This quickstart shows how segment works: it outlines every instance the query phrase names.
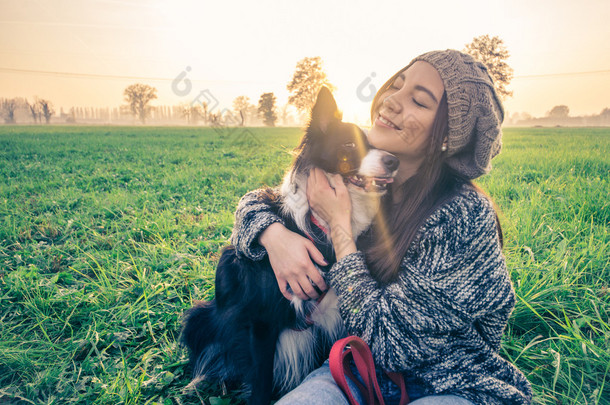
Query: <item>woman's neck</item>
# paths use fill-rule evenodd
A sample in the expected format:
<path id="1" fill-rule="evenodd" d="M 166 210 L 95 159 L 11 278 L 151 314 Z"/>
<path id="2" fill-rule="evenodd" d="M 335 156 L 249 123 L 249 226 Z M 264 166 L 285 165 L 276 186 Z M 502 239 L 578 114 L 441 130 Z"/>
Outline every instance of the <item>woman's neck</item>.
<path id="1" fill-rule="evenodd" d="M 392 184 L 392 190 L 395 191 L 399 189 L 408 179 L 415 175 L 423 162 L 423 158 L 416 162 L 410 159 L 400 159 L 400 163 L 398 169 L 397 175 L 396 175 Z M 394 193 L 394 203 L 398 202 L 395 199 L 398 193 Z"/>

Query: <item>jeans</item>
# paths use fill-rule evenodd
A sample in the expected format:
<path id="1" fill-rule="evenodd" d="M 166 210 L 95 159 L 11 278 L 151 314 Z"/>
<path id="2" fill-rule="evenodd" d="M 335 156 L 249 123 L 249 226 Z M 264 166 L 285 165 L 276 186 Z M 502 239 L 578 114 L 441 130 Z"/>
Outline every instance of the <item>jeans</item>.
<path id="1" fill-rule="evenodd" d="M 275 405 L 297 405 L 301 404 L 306 405 L 316 404 L 331 405 L 349 405 L 349 401 L 335 382 L 331 374 L 329 366 L 327 361 L 319 368 L 315 370 L 306 377 L 301 384 L 281 398 Z M 412 387 L 407 387 L 410 398 L 415 400 L 409 404 L 416 405 L 474 405 L 473 403 L 461 397 L 450 395 L 427 396 L 416 399 L 417 393 L 412 391 Z M 364 398 L 360 393 L 356 385 L 348 377 L 346 379 L 354 397 L 359 404 L 366 404 Z M 399 398 L 383 398 L 387 405 L 398 404 Z"/>

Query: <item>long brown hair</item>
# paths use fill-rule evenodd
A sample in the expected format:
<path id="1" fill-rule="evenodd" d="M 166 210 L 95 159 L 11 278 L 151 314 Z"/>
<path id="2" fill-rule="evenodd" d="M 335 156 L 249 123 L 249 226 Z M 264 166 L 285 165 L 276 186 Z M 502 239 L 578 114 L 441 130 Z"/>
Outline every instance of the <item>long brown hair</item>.
<path id="1" fill-rule="evenodd" d="M 442 145 L 448 134 L 448 108 L 446 94 L 443 93 L 432 127 L 426 151 L 426 158 L 417 172 L 402 185 L 389 191 L 382 200 L 381 207 L 369 231 L 358 240 L 359 247 L 365 254 L 366 261 L 373 277 L 382 284 L 387 284 L 397 278 L 401 262 L 411 244 L 417 236 L 417 232 L 425 220 L 438 207 L 453 196 L 461 184 L 468 184 L 477 189 L 472 182 L 457 173 L 444 163 L 446 154 L 441 151 Z M 398 72 L 385 83 L 377 93 L 372 104 L 371 115 L 373 123 L 380 106 L 380 98 L 406 68 Z M 393 194 L 399 194 L 398 198 L 394 198 Z M 393 200 L 399 202 L 394 205 Z"/>

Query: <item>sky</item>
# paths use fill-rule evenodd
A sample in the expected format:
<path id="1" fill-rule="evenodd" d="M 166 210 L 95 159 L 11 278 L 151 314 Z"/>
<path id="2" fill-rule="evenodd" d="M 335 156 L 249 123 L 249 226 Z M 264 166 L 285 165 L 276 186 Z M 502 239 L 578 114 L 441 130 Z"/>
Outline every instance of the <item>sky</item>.
<path id="1" fill-rule="evenodd" d="M 368 122 L 371 94 L 388 78 L 419 54 L 436 49 L 462 49 L 475 37 L 486 34 L 501 37 L 511 55 L 507 61 L 514 70 L 514 79 L 508 87 L 514 94 L 503 102 L 507 113 L 525 112 L 542 117 L 556 105 L 568 105 L 571 115 L 596 115 L 610 103 L 610 0 L 585 0 L 578 2 L 564 0 L 386 1 L 276 0 L 240 1 L 176 0 L 0 0 L 0 97 L 42 97 L 52 101 L 57 111 L 75 106 L 114 107 L 123 104 L 123 89 L 132 83 L 141 82 L 157 87 L 159 97 L 152 105 L 189 103 L 197 99 L 217 100 L 219 109 L 231 108 L 234 97 L 245 95 L 255 104 L 263 92 L 274 92 L 280 105 L 286 103 L 288 96 L 287 86 L 300 59 L 310 56 L 320 56 L 329 79 L 336 88 L 335 96 L 346 120 L 364 124 Z"/>

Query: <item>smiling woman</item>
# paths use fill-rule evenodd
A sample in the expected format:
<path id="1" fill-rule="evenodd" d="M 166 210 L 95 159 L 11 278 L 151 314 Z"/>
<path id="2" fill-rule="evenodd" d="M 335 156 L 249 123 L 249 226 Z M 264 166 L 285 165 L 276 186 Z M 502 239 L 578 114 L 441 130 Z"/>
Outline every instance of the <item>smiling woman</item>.
<path id="1" fill-rule="evenodd" d="M 402 373 L 407 381 L 407 391 L 414 404 L 530 404 L 531 388 L 524 375 L 513 365 L 499 356 L 500 340 L 515 302 L 515 296 L 502 252 L 502 233 L 493 204 L 471 181 L 491 170 L 490 160 L 500 151 L 501 128 L 504 112 L 486 67 L 468 55 L 454 50 L 428 52 L 418 57 L 388 80 L 376 94 L 371 110 L 374 125 L 367 136 L 372 145 L 392 152 L 400 158 L 399 176 L 382 200 L 382 209 L 370 229 L 354 243 L 340 236 L 352 234 L 349 219 L 351 202 L 342 182 L 330 187 L 324 176 L 312 173 L 307 185 L 307 198 L 312 211 L 328 224 L 337 261 L 325 275 L 326 283 L 337 292 L 342 319 L 349 334 L 359 336 L 370 346 L 377 368 L 382 394 L 387 403 L 399 403 L 401 391 L 384 375 L 383 370 Z M 306 238 L 296 238 L 279 221 L 270 208 L 253 193 L 246 194 L 236 212 L 236 221 L 232 237 L 237 249 L 247 256 L 265 249 L 280 285 L 293 282 L 313 268 Z M 301 385 L 281 399 L 277 404 L 348 403 L 330 375 L 329 366 L 325 364 L 307 377 Z"/>

